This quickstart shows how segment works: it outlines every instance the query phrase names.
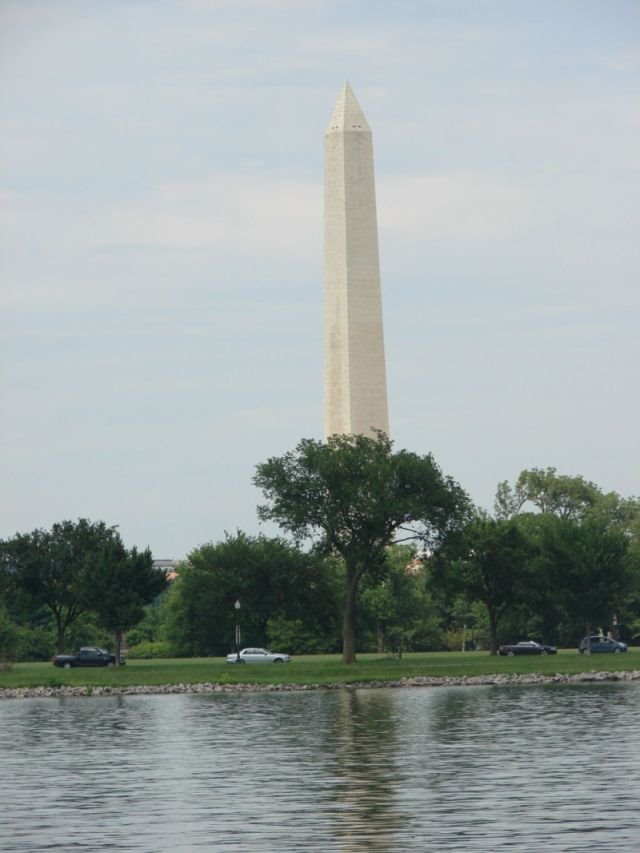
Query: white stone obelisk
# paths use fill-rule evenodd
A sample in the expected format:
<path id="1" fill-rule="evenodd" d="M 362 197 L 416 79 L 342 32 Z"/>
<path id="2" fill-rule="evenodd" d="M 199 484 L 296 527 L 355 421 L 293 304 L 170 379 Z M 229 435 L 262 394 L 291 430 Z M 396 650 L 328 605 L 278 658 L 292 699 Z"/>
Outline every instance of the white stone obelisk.
<path id="1" fill-rule="evenodd" d="M 368 123 L 348 83 L 339 96 L 325 136 L 325 356 L 324 379 L 325 403 L 325 438 L 334 434 L 359 434 L 374 436 L 377 430 L 389 433 L 379 263 L 372 138 Z"/>

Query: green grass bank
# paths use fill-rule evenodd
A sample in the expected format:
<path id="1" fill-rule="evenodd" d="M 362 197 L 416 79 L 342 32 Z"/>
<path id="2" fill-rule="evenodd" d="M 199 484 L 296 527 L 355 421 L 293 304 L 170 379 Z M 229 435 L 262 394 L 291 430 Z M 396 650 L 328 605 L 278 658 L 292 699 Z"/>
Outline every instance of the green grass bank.
<path id="1" fill-rule="evenodd" d="M 584 656 L 572 648 L 551 656 L 511 657 L 492 657 L 486 652 L 409 653 L 398 659 L 377 654 L 359 654 L 357 664 L 343 666 L 339 655 L 300 656 L 293 659 L 291 663 L 279 665 L 229 665 L 221 658 L 131 660 L 121 668 L 75 669 L 62 669 L 54 667 L 51 662 L 15 664 L 10 671 L 0 671 L 0 689 L 70 686 L 96 686 L 113 687 L 194 684 L 198 683 L 245 684 L 287 684 L 304 685 L 395 681 L 418 676 L 451 677 L 537 674 L 551 676 L 559 673 L 567 675 L 593 671 L 640 670 L 640 649 L 630 649 L 628 653 Z"/>

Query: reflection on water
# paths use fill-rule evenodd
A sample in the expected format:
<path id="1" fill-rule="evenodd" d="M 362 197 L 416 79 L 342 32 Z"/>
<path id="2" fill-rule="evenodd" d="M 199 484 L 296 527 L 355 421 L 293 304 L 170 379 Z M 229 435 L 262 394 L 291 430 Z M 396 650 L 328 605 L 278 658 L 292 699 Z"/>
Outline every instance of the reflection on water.
<path id="1" fill-rule="evenodd" d="M 410 814 L 420 810 L 430 823 L 430 841 L 435 851 L 447 847 L 470 850 L 640 850 L 640 823 L 635 802 L 639 772 L 640 740 L 634 721 L 640 696 L 637 684 L 629 692 L 602 684 L 602 689 L 575 687 L 502 690 L 494 687 L 475 692 L 449 691 L 434 696 L 429 717 L 419 726 L 415 695 L 408 697 L 408 733 L 417 747 L 409 759 L 409 776 L 415 782 L 405 794 L 404 804 Z"/>
<path id="2" fill-rule="evenodd" d="M 638 683 L 512 687 L 353 690 L 247 694 L 144 696 L 13 700 L 0 703 L 0 851 L 252 851 L 487 851 L 630 851 L 640 848 L 640 813 L 635 803 L 640 775 L 640 735 L 636 722 L 640 699 Z"/>
<path id="3" fill-rule="evenodd" d="M 341 691 L 328 719 L 323 748 L 333 754 L 336 778 L 329 801 L 323 805 L 323 812 L 333 826 L 334 844 L 339 841 L 339 849 L 346 851 L 367 849 L 385 851 L 391 849 L 402 830 L 402 818 L 394 792 L 400 780 L 401 752 L 397 742 L 393 695 L 391 691 Z"/>

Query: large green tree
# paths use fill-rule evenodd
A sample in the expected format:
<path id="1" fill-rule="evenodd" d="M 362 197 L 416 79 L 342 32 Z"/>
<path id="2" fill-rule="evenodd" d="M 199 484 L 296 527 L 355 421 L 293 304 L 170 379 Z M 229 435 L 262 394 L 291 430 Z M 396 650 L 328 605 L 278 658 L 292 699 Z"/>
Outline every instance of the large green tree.
<path id="1" fill-rule="evenodd" d="M 577 633 L 585 630 L 583 608 L 569 588 L 563 593 L 565 579 L 581 586 L 580 572 L 567 572 L 566 548 L 580 554 L 582 539 L 591 540 L 594 546 L 590 553 L 595 558 L 603 545 L 609 547 L 619 533 L 628 547 L 627 564 L 629 581 L 622 596 L 617 596 L 615 619 L 611 629 L 621 628 L 628 640 L 640 632 L 640 590 L 637 579 L 640 575 L 640 502 L 636 497 L 624 498 L 614 492 L 605 493 L 595 484 L 581 477 L 558 474 L 555 468 L 522 470 L 514 486 L 504 481 L 498 485 L 495 503 L 496 516 L 500 519 L 518 518 L 527 534 L 540 546 L 545 542 L 544 555 L 532 567 L 530 590 L 522 612 L 528 612 L 544 635 L 556 634 L 566 642 L 574 642 Z M 583 575 L 590 575 L 596 568 L 585 563 Z M 573 523 L 565 528 L 556 524 L 557 520 Z M 575 548 L 567 543 L 575 538 Z M 577 528 L 586 525 L 582 533 Z"/>
<path id="2" fill-rule="evenodd" d="M 223 655 L 233 648 L 235 623 L 239 621 L 243 642 L 249 645 L 266 645 L 272 638 L 294 644 L 285 650 L 295 652 L 324 650 L 336 644 L 336 591 L 330 560 L 312 553 L 306 553 L 280 537 L 252 536 L 239 532 L 222 541 L 203 545 L 191 552 L 186 563 L 180 567 L 178 580 L 174 584 L 163 607 L 166 617 L 164 632 L 175 653 L 182 655 Z M 235 610 L 235 601 L 240 602 L 240 611 Z"/>
<path id="3" fill-rule="evenodd" d="M 431 561 L 431 582 L 452 597 L 462 593 L 469 602 L 480 601 L 485 606 L 489 624 L 491 654 L 497 654 L 499 625 L 505 614 L 526 599 L 530 564 L 535 552 L 532 542 L 523 532 L 517 519 L 495 520 L 479 513 L 466 527 L 461 536 L 457 537 L 453 547 L 449 553 Z"/>
<path id="4" fill-rule="evenodd" d="M 31 597 L 35 605 L 44 605 L 51 613 L 55 622 L 57 651 L 63 653 L 66 630 L 91 606 L 91 575 L 104 549 L 110 544 L 120 540 L 115 527 L 108 527 L 102 522 L 92 522 L 86 519 L 80 519 L 76 522 L 67 520 L 54 524 L 50 530 L 37 529 L 30 533 L 17 535 L 12 539 L 2 543 L 1 547 L 5 568 L 11 575 L 17 586 L 25 590 Z"/>
<path id="5" fill-rule="evenodd" d="M 374 648 L 380 653 L 390 650 L 400 655 L 404 651 L 439 648 L 441 644 L 438 615 L 435 606 L 425 585 L 425 572 L 422 560 L 418 558 L 415 546 L 407 544 L 395 544 L 387 548 L 384 575 L 380 578 L 365 573 L 361 582 L 359 613 L 359 635 L 365 639 L 368 648 Z"/>
<path id="6" fill-rule="evenodd" d="M 618 612 L 636 579 L 629 556 L 630 542 L 625 532 L 611 527 L 601 518 L 588 518 L 580 523 L 567 519 L 555 519 L 544 527 L 541 546 L 543 560 L 547 562 L 554 577 L 558 596 L 567 612 L 589 636 L 594 627 L 612 626 L 614 615 Z"/>
<path id="7" fill-rule="evenodd" d="M 593 483 L 585 480 L 582 476 L 559 475 L 554 467 L 543 469 L 535 468 L 522 471 L 513 487 L 506 481 L 498 484 L 495 502 L 495 514 L 498 519 L 511 518 L 521 513 L 528 503 L 542 513 L 555 515 L 567 519 L 578 519 L 584 516 L 598 501 L 602 496 L 600 489 Z"/>
<path id="8" fill-rule="evenodd" d="M 167 580 L 164 572 L 154 567 L 152 554 L 149 549 L 139 552 L 135 547 L 128 551 L 119 539 L 112 539 L 100 553 L 92 566 L 89 593 L 88 597 L 91 608 L 97 616 L 100 624 L 114 635 L 116 663 L 120 664 L 121 650 L 123 634 L 144 618 L 144 608 L 167 587 Z"/>
<path id="9" fill-rule="evenodd" d="M 345 582 L 343 628 L 343 662 L 350 664 L 356 661 L 355 648 L 358 588 L 364 573 L 379 573 L 384 569 L 385 550 L 395 537 L 420 538 L 432 549 L 466 516 L 469 504 L 467 494 L 451 478 L 444 476 L 430 454 L 422 457 L 405 450 L 393 452 L 391 441 L 382 433 L 376 438 L 354 435 L 334 435 L 324 443 L 309 439 L 302 440 L 295 450 L 258 465 L 254 483 L 263 491 L 267 502 L 258 508 L 260 519 L 274 521 L 300 541 L 312 539 L 323 552 L 340 556 L 345 564 Z"/>

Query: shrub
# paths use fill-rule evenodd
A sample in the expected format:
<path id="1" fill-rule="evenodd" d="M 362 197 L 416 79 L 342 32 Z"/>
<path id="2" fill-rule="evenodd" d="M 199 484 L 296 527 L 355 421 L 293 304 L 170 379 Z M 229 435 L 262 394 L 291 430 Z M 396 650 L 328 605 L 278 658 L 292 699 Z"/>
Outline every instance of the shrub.
<path id="1" fill-rule="evenodd" d="M 16 659 L 23 662 L 42 661 L 50 660 L 55 653 L 55 639 L 54 634 L 50 627 L 44 626 L 28 627 L 30 626 L 20 626 L 17 628 L 16 645 Z"/>
<path id="2" fill-rule="evenodd" d="M 128 648 L 126 657 L 130 659 L 169 658 L 173 656 L 171 648 L 169 644 L 165 642 L 141 642 L 136 645 Z"/>
<path id="3" fill-rule="evenodd" d="M 336 650 L 331 647 L 331 640 L 321 636 L 315 631 L 306 627 L 301 619 L 287 619 L 283 617 L 275 617 L 267 621 L 267 634 L 269 646 L 278 650 L 288 652 L 292 654 L 307 654 L 326 653 Z"/>

